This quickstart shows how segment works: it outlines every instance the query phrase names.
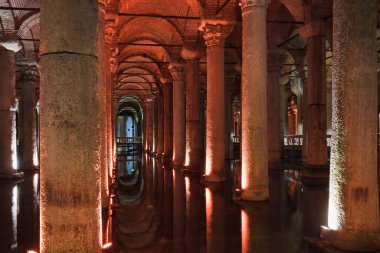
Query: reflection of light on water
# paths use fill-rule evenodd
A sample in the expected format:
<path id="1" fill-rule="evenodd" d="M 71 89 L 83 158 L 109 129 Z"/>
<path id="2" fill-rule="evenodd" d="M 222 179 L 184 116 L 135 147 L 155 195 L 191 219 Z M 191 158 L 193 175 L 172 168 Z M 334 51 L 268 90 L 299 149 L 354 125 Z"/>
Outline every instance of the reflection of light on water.
<path id="1" fill-rule="evenodd" d="M 17 247 L 17 224 L 18 206 L 18 186 L 14 186 L 12 192 L 12 206 L 11 210 L 12 218 L 12 224 L 13 240 L 12 249 L 16 249 Z"/>
<path id="2" fill-rule="evenodd" d="M 12 161 L 12 165 L 13 169 L 17 170 L 18 168 L 17 150 L 17 146 L 16 129 L 16 119 L 15 114 L 13 114 L 12 119 L 12 134 L 11 145 Z"/>
<path id="3" fill-rule="evenodd" d="M 213 210 L 212 201 L 213 201 L 212 196 L 212 194 L 210 190 L 211 189 L 205 188 L 206 200 L 206 219 L 207 225 L 208 227 L 211 222 Z"/>
<path id="4" fill-rule="evenodd" d="M 33 164 L 34 166 L 38 166 L 39 165 L 38 154 L 38 149 L 36 144 L 35 142 L 33 149 Z"/>
<path id="5" fill-rule="evenodd" d="M 37 173 L 33 175 L 33 201 L 34 206 L 37 206 L 38 200 L 38 189 L 39 173 L 38 175 Z"/>
<path id="6" fill-rule="evenodd" d="M 250 241 L 249 234 L 249 218 L 247 213 L 243 210 L 241 210 L 241 224 L 242 242 L 242 253 L 249 252 L 248 243 L 249 239 Z"/>
<path id="7" fill-rule="evenodd" d="M 189 203 L 190 201 L 190 181 L 189 177 L 186 176 L 185 178 L 185 182 L 186 196 L 186 203 Z"/>

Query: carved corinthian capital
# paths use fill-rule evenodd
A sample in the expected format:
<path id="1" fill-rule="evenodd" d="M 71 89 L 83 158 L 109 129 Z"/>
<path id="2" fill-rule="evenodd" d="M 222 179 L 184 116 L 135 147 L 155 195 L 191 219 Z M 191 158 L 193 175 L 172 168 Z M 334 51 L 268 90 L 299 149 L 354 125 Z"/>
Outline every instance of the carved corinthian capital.
<path id="1" fill-rule="evenodd" d="M 203 33 L 204 39 L 205 37 L 206 44 L 208 47 L 213 46 L 224 46 L 225 42 L 227 38 L 230 34 L 232 32 L 234 23 L 229 21 L 217 20 L 203 20 L 200 29 Z"/>
<path id="2" fill-rule="evenodd" d="M 171 63 L 168 68 L 172 76 L 173 81 L 184 81 L 185 79 L 185 65 L 180 63 Z"/>
<path id="3" fill-rule="evenodd" d="M 241 9 L 243 10 L 248 7 L 255 7 L 253 6 L 260 7 L 267 7 L 267 6 L 270 2 L 270 0 L 241 0 L 240 3 Z"/>

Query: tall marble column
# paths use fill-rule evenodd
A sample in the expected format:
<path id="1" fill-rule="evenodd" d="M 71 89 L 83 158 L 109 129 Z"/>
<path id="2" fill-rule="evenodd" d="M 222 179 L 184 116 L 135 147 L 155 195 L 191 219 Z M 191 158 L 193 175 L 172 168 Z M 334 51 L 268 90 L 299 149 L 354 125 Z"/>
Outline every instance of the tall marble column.
<path id="1" fill-rule="evenodd" d="M 232 104 L 232 87 L 235 81 L 235 76 L 226 76 L 225 83 L 225 124 L 226 128 L 225 133 L 225 159 L 228 160 L 233 159 L 233 144 L 231 136 L 232 136 L 233 129 L 232 125 L 233 125 Z"/>
<path id="2" fill-rule="evenodd" d="M 145 106 L 144 117 L 144 128 L 145 126 L 144 134 L 145 138 L 144 139 L 144 147 L 145 151 L 149 152 L 151 147 L 152 137 L 152 130 L 151 126 L 152 116 L 151 117 L 152 111 L 152 103 L 153 103 L 152 99 L 146 99 L 144 102 Z"/>
<path id="3" fill-rule="evenodd" d="M 268 133 L 267 122 L 267 43 L 266 18 L 268 0 L 243 0 L 241 3 L 243 24 L 243 45 L 242 80 L 242 151 L 242 192 L 241 199 L 251 201 L 260 201 L 269 199 L 268 164 L 268 148 L 267 137 Z"/>
<path id="4" fill-rule="evenodd" d="M 181 53 L 183 58 L 186 60 L 186 154 L 185 165 L 190 169 L 201 170 L 200 158 L 201 154 L 200 121 L 200 96 L 199 73 L 199 68 L 198 51 L 184 48 Z"/>
<path id="5" fill-rule="evenodd" d="M 99 82 L 99 66 L 97 54 L 97 43 L 98 1 L 81 0 L 77 1 L 66 1 L 44 0 L 41 3 L 41 23 L 49 25 L 41 26 L 40 56 L 41 76 L 41 93 L 40 100 L 41 116 L 40 120 L 41 124 L 41 192 L 40 203 L 41 213 L 40 252 L 101 252 L 102 235 L 101 198 L 100 145 L 99 141 L 100 137 L 99 121 L 100 105 L 98 88 Z"/>
<path id="6" fill-rule="evenodd" d="M 168 159 L 171 157 L 173 150 L 173 84 L 171 83 L 166 83 L 164 86 L 164 159 Z"/>
<path id="7" fill-rule="evenodd" d="M 174 165 L 182 166 L 185 162 L 186 148 L 186 126 L 185 93 L 185 65 L 177 63 L 169 65 L 169 69 L 172 75 L 173 83 L 173 161 Z"/>
<path id="8" fill-rule="evenodd" d="M 329 202 L 328 217 L 328 227 L 322 227 L 322 236 L 330 241 L 335 247 L 346 250 L 359 251 L 370 251 L 380 249 L 379 191 L 378 187 L 377 152 L 378 93 L 377 76 L 377 41 L 376 37 L 377 25 L 376 0 L 358 1 L 335 0 L 333 6 L 334 42 L 333 81 L 332 85 L 333 93 L 333 129 L 331 153 Z"/>
<path id="9" fill-rule="evenodd" d="M 281 92 L 282 87 L 279 81 L 282 64 L 286 56 L 281 52 L 269 52 L 268 55 L 268 74 L 267 81 L 268 79 L 267 94 L 268 128 L 268 162 L 269 166 L 278 166 L 281 161 L 281 150 L 283 140 L 281 136 L 281 116 L 282 118 L 281 103 L 282 99 Z"/>
<path id="10" fill-rule="evenodd" d="M 21 48 L 16 45 L 12 48 L 5 48 L 0 43 L 0 118 L 0 178 L 18 178 L 23 175 L 17 171 L 18 167 L 17 149 L 16 140 L 16 117 L 15 78 L 15 50 L 16 52 Z"/>
<path id="11" fill-rule="evenodd" d="M 308 67 L 307 78 L 306 101 L 306 121 L 307 119 L 305 137 L 306 141 L 307 167 L 312 170 L 309 172 L 314 174 L 314 169 L 318 169 L 326 167 L 327 163 L 326 123 L 327 119 L 326 112 L 326 47 L 325 49 L 326 40 L 322 30 L 323 26 L 322 22 L 311 22 L 298 29 L 300 34 L 307 39 L 307 61 Z"/>
<path id="12" fill-rule="evenodd" d="M 222 182 L 226 180 L 225 169 L 225 109 L 224 111 L 225 105 L 224 62 L 224 46 L 226 38 L 228 37 L 233 28 L 233 24 L 231 22 L 222 20 L 203 20 L 200 28 L 203 32 L 207 47 L 207 90 L 206 131 L 206 165 L 205 180 L 211 182 Z"/>
<path id="13" fill-rule="evenodd" d="M 157 145 L 156 156 L 161 157 L 162 154 L 164 150 L 164 106 L 164 97 L 161 95 L 158 100 L 157 105 L 157 109 L 158 116 L 157 123 Z"/>
<path id="14" fill-rule="evenodd" d="M 37 70 L 35 67 L 27 67 L 22 74 L 22 90 L 21 111 L 19 120 L 21 127 L 20 139 L 21 143 L 21 169 L 26 170 L 36 169 L 38 165 L 37 141 L 36 122 L 36 82 L 38 81 Z"/>

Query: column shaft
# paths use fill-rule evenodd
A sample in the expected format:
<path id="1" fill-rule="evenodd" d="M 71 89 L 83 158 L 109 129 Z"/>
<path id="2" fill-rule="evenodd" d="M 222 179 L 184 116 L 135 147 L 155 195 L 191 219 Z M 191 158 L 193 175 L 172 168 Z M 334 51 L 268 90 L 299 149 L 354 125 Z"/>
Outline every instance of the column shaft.
<path id="1" fill-rule="evenodd" d="M 65 1 L 43 0 L 41 4 L 41 23 L 50 25 L 41 26 L 41 96 L 40 100 L 41 112 L 41 205 L 41 235 L 41 252 L 101 252 L 101 195 L 100 135 L 99 69 L 97 53 L 97 43 L 98 1 L 92 1 Z"/>
<path id="2" fill-rule="evenodd" d="M 165 158 L 167 158 L 171 157 L 172 152 L 173 148 L 173 87 L 171 83 L 168 83 L 164 85 L 164 152 Z"/>
<path id="3" fill-rule="evenodd" d="M 199 60 L 195 59 L 188 59 L 186 65 L 186 166 L 196 169 L 200 169 L 201 153 L 200 123 L 200 101 L 199 78 Z"/>
<path id="4" fill-rule="evenodd" d="M 267 1 L 245 1 L 242 4 L 243 20 L 243 53 L 242 86 L 242 191 L 242 199 L 255 201 L 268 199 L 269 195 L 268 177 L 267 120 L 267 48 L 266 21 Z"/>
<path id="5" fill-rule="evenodd" d="M 185 85 L 184 66 L 181 64 L 174 64 L 170 66 L 170 70 L 172 74 L 173 80 L 173 161 L 174 165 L 184 165 L 185 161 L 186 149 L 186 126 L 185 93 Z"/>
<path id="6" fill-rule="evenodd" d="M 7 177 L 12 175 L 16 175 L 18 166 L 17 156 L 16 135 L 16 110 L 15 87 L 15 54 L 13 51 L 9 51 L 0 47 L 0 123 L 0 177 Z"/>
<path id="7" fill-rule="evenodd" d="M 165 118 L 164 111 L 164 98 L 165 97 L 161 96 L 158 101 L 158 118 L 157 125 L 158 123 L 157 142 L 157 147 L 156 154 L 159 156 L 161 156 L 164 151 L 164 116 Z"/>
<path id="8" fill-rule="evenodd" d="M 379 237 L 380 228 L 379 217 L 379 198 L 377 160 L 377 133 L 378 111 L 377 58 L 376 53 L 377 47 L 376 32 L 377 28 L 376 1 L 372 0 L 366 1 L 355 1 L 335 0 L 333 6 L 334 40 L 333 88 L 333 120 L 332 125 L 333 131 L 331 153 L 329 204 L 328 219 L 329 230 L 324 228 L 321 235 L 325 237 L 336 247 L 357 252 L 375 250 L 380 248 Z"/>
<path id="9" fill-rule="evenodd" d="M 233 145 L 231 136 L 233 131 L 232 126 L 233 119 L 232 112 L 232 101 L 231 96 L 232 90 L 232 86 L 235 80 L 234 78 L 228 77 L 225 81 L 225 124 L 226 128 L 225 133 L 225 159 L 232 159 L 233 157 L 232 151 Z"/>

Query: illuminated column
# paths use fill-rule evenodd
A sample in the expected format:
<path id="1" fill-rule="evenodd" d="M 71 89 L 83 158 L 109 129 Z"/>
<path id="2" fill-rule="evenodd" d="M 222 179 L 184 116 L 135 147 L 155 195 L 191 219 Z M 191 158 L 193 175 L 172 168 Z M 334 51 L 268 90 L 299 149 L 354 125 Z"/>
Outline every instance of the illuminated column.
<path id="1" fill-rule="evenodd" d="M 22 176 L 22 173 L 17 172 L 18 167 L 16 139 L 16 110 L 15 87 L 15 51 L 17 52 L 20 47 L 14 44 L 14 48 L 6 48 L 1 46 L 5 46 L 0 44 L 0 116 L 0 178 L 18 178 Z"/>
<path id="2" fill-rule="evenodd" d="M 174 165 L 184 165 L 185 161 L 186 147 L 186 124 L 185 97 L 185 69 L 183 64 L 176 63 L 169 66 L 169 69 L 172 75 L 173 83 L 173 161 Z"/>
<path id="3" fill-rule="evenodd" d="M 158 126 L 157 133 L 157 147 L 156 154 L 159 158 L 161 156 L 164 150 L 164 97 L 162 96 L 160 96 L 157 103 L 158 110 L 157 108 L 158 117 L 157 122 Z"/>
<path id="4" fill-rule="evenodd" d="M 144 145 L 145 151 L 149 151 L 150 149 L 150 144 L 152 140 L 151 137 L 152 128 L 151 130 L 151 124 L 152 116 L 151 118 L 152 108 L 152 99 L 147 99 L 144 101 L 145 107 L 145 111 L 144 115 L 145 125 L 144 123 L 145 129 L 144 133 L 145 139 L 145 143 Z"/>
<path id="5" fill-rule="evenodd" d="M 225 158 L 226 160 L 233 159 L 233 145 L 231 136 L 233 131 L 233 126 L 232 128 L 233 123 L 232 106 L 232 101 L 231 97 L 232 91 L 232 85 L 234 84 L 235 80 L 235 76 L 227 76 L 225 80 L 225 122 L 226 126 L 225 135 Z"/>
<path id="6" fill-rule="evenodd" d="M 199 68 L 198 51 L 186 48 L 184 48 L 181 53 L 183 58 L 186 60 L 186 155 L 185 164 L 188 168 L 193 169 L 199 170 L 201 167 L 200 160 L 201 152 L 200 111 L 200 103 Z"/>
<path id="7" fill-rule="evenodd" d="M 38 80 L 37 73 L 37 68 L 29 67 L 25 69 L 22 75 L 22 89 L 21 112 L 20 116 L 21 134 L 20 132 L 22 162 L 20 167 L 24 170 L 36 169 L 38 166 L 38 156 L 36 138 L 36 101 L 35 97 L 36 97 L 35 87 Z"/>
<path id="8" fill-rule="evenodd" d="M 306 150 L 307 157 L 306 158 L 309 169 L 319 169 L 316 171 L 308 170 L 303 176 L 314 176 L 310 173 L 320 171 L 321 168 L 325 168 L 327 164 L 326 122 L 327 121 L 326 110 L 326 47 L 325 49 L 326 40 L 322 30 L 324 24 L 320 22 L 313 22 L 307 24 L 299 29 L 300 34 L 307 39 L 307 61 L 308 67 L 307 78 L 306 101 L 306 112 L 307 118 L 305 138 L 307 147 Z"/>
<path id="9" fill-rule="evenodd" d="M 224 65 L 224 46 L 226 38 L 228 37 L 233 28 L 233 24 L 229 21 L 217 20 L 203 20 L 200 28 L 203 32 L 207 47 L 207 90 L 206 133 L 206 167 L 205 180 L 211 182 L 222 182 L 226 180 L 225 169 L 225 112 L 225 102 Z"/>
<path id="10" fill-rule="evenodd" d="M 168 160 L 171 156 L 173 149 L 173 87 L 172 83 L 167 83 L 163 86 L 164 90 L 164 158 Z"/>
<path id="11" fill-rule="evenodd" d="M 65 1 L 43 0 L 41 4 L 41 23 L 49 24 L 41 27 L 40 55 L 41 77 L 41 94 L 40 98 L 41 116 L 40 120 L 41 124 L 41 196 L 40 203 L 41 213 L 40 252 L 101 252 L 102 233 L 101 208 L 100 134 L 99 123 L 100 119 L 99 76 L 98 50 L 97 45 L 98 1 L 79 0 L 75 2 Z"/>
<path id="12" fill-rule="evenodd" d="M 155 103 L 154 98 L 153 98 L 150 103 L 150 108 L 149 117 L 150 115 L 149 124 L 149 141 L 150 139 L 149 146 L 149 150 L 150 152 L 154 152 L 155 134 L 154 135 L 155 131 L 155 107 L 156 107 Z"/>
<path id="13" fill-rule="evenodd" d="M 242 200 L 257 201 L 267 200 L 269 196 L 268 178 L 267 119 L 267 43 L 266 20 L 267 5 L 270 2 L 266 0 L 243 0 L 241 3 L 243 23 L 243 45 L 242 80 L 242 142 L 241 146 L 242 158 Z"/>
<path id="14" fill-rule="evenodd" d="M 281 161 L 281 149 L 282 145 L 281 128 L 281 104 L 282 99 L 281 92 L 281 85 L 279 81 L 282 64 L 285 59 L 285 55 L 280 52 L 269 52 L 268 55 L 268 78 L 267 76 L 268 83 L 267 90 L 268 132 L 268 162 L 270 166 L 274 166 L 278 165 Z"/>
<path id="15" fill-rule="evenodd" d="M 334 46 L 333 81 L 332 85 L 333 93 L 333 120 L 332 125 L 333 131 L 331 153 L 330 180 L 328 222 L 328 228 L 322 227 L 322 236 L 331 242 L 333 246 L 344 250 L 361 251 L 370 251 L 380 249 L 379 194 L 378 185 L 377 156 L 378 93 L 377 76 L 377 41 L 376 37 L 377 25 L 376 0 L 358 1 L 334 0 L 333 15 L 334 31 L 333 36 Z"/>
<path id="16" fill-rule="evenodd" d="M 108 172 L 107 142 L 107 101 L 106 97 L 107 73 L 107 47 L 105 39 L 105 7 L 104 3 L 99 3 L 98 30 L 98 49 L 99 71 L 99 83 L 98 88 L 99 94 L 100 116 L 99 126 L 100 136 L 100 154 L 101 176 L 101 192 L 102 208 L 104 209 L 108 208 L 109 201 Z"/>

